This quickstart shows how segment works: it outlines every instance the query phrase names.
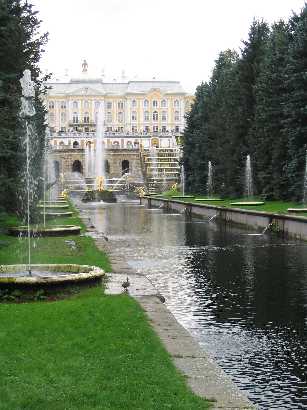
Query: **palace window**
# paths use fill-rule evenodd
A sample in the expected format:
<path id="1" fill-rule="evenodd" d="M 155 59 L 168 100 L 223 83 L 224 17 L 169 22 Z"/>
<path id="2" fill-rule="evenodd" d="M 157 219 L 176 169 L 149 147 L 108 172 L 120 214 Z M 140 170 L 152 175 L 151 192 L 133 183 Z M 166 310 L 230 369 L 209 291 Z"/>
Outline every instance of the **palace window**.
<path id="1" fill-rule="evenodd" d="M 55 120 L 55 114 L 53 113 L 49 113 L 49 120 L 50 124 L 53 124 Z"/>
<path id="2" fill-rule="evenodd" d="M 65 112 L 61 112 L 61 120 L 62 124 L 64 122 L 66 122 L 66 113 Z"/>
<path id="3" fill-rule="evenodd" d="M 136 126 L 132 126 L 131 129 L 132 133 L 137 133 L 137 127 Z"/>
<path id="4" fill-rule="evenodd" d="M 146 109 L 149 105 L 149 102 L 146 98 L 143 103 L 143 105 Z"/>
<path id="5" fill-rule="evenodd" d="M 108 111 L 107 114 L 107 119 L 106 119 L 108 123 L 111 123 L 112 121 L 112 112 Z"/>
<path id="6" fill-rule="evenodd" d="M 123 112 L 119 111 L 121 112 L 118 112 L 118 122 L 123 122 Z"/>
<path id="7" fill-rule="evenodd" d="M 145 111 L 144 114 L 144 122 L 150 121 L 149 120 L 149 111 Z"/>
<path id="8" fill-rule="evenodd" d="M 84 101 L 84 108 L 87 109 L 89 108 L 89 101 Z"/>
<path id="9" fill-rule="evenodd" d="M 75 101 L 73 103 L 73 108 L 76 109 L 78 108 L 78 103 L 79 102 Z"/>
<path id="10" fill-rule="evenodd" d="M 149 126 L 145 126 L 144 131 L 146 132 L 144 133 L 149 133 L 150 131 L 150 127 Z"/>
<path id="11" fill-rule="evenodd" d="M 73 114 L 73 123 L 78 123 L 78 114 L 79 113 L 75 112 Z"/>
<path id="12" fill-rule="evenodd" d="M 65 101 L 61 101 L 61 106 L 60 104 L 61 109 L 66 109 L 66 102 Z"/>
<path id="13" fill-rule="evenodd" d="M 174 101 L 174 107 L 179 107 L 179 100 L 177 99 L 175 100 Z"/>
<path id="14" fill-rule="evenodd" d="M 131 120 L 133 121 L 137 121 L 137 112 L 136 111 L 132 111 Z"/>
<path id="15" fill-rule="evenodd" d="M 79 144 L 78 141 L 74 141 L 73 144 L 73 148 L 79 148 Z"/>
<path id="16" fill-rule="evenodd" d="M 90 117 L 89 116 L 89 112 L 85 112 L 84 115 L 84 123 L 89 123 Z"/>
<path id="17" fill-rule="evenodd" d="M 49 101 L 49 109 L 54 109 L 55 106 L 54 101 Z"/>
<path id="18" fill-rule="evenodd" d="M 152 116 L 153 120 L 154 121 L 158 121 L 158 112 L 156 111 L 154 111 Z"/>
<path id="19" fill-rule="evenodd" d="M 166 111 L 162 111 L 161 121 L 162 120 L 164 122 L 168 121 L 167 120 L 167 112 Z"/>
<path id="20" fill-rule="evenodd" d="M 124 104 L 123 101 L 119 101 L 118 104 L 118 109 L 123 109 L 124 108 Z"/>
<path id="21" fill-rule="evenodd" d="M 110 101 L 108 101 L 106 105 L 106 107 L 108 110 L 112 109 L 112 102 Z"/>
<path id="22" fill-rule="evenodd" d="M 166 108 L 167 106 L 167 102 L 165 99 L 161 101 L 161 106 L 162 108 Z"/>
<path id="23" fill-rule="evenodd" d="M 136 100 L 132 100 L 132 106 L 134 109 L 137 105 L 137 101 Z"/>
<path id="24" fill-rule="evenodd" d="M 174 116 L 174 121 L 178 122 L 179 120 L 180 122 L 180 116 L 179 111 L 175 111 Z"/>
<path id="25" fill-rule="evenodd" d="M 165 133 L 166 133 L 167 129 L 166 126 L 162 126 L 162 132 Z"/>
<path id="26" fill-rule="evenodd" d="M 158 126 L 153 126 L 153 132 L 156 133 L 158 132 Z"/>
<path id="27" fill-rule="evenodd" d="M 175 126 L 175 132 L 178 133 L 180 132 L 180 130 L 179 126 Z"/>
<path id="28" fill-rule="evenodd" d="M 152 103 L 153 108 L 157 108 L 158 106 L 158 101 L 157 100 L 153 100 Z"/>
<path id="29" fill-rule="evenodd" d="M 95 109 L 98 109 L 100 105 L 100 102 L 99 101 L 95 101 Z"/>

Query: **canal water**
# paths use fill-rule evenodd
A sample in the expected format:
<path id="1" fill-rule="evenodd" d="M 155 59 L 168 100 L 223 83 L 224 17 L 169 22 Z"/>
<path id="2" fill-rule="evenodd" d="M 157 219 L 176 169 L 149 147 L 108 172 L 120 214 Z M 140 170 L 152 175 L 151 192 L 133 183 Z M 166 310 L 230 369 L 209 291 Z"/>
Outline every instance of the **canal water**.
<path id="1" fill-rule="evenodd" d="M 211 355 L 234 381 L 260 409 L 307 409 L 307 244 L 299 241 L 285 240 L 271 233 L 262 236 L 248 235 L 249 231 L 227 224 L 197 219 L 187 220 L 184 215 L 166 212 L 159 209 L 147 209 L 135 203 L 114 204 L 104 204 L 98 207 L 88 206 L 88 213 L 95 226 L 108 237 L 110 242 L 137 272 L 144 273 L 166 298 L 166 304 L 177 319 L 198 341 L 205 351 Z"/>

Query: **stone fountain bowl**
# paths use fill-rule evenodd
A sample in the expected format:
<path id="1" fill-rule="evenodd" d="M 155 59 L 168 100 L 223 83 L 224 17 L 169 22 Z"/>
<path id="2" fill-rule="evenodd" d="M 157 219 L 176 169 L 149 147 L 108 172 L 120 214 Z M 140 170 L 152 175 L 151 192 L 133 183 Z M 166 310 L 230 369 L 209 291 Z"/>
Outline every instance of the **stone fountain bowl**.
<path id="1" fill-rule="evenodd" d="M 99 267 L 86 265 L 66 264 L 35 264 L 31 266 L 31 277 L 28 272 L 28 265 L 0 265 L 0 286 L 17 285 L 23 286 L 42 285 L 59 285 L 83 282 L 97 281 L 105 275 L 104 271 Z"/>
<path id="2" fill-rule="evenodd" d="M 53 209 L 68 209 L 69 207 L 70 206 L 66 203 L 67 204 L 47 204 L 49 205 L 39 204 L 37 206 L 38 208 Z"/>
<path id="3" fill-rule="evenodd" d="M 264 205 L 264 202 L 258 201 L 242 201 L 238 202 L 234 202 L 230 203 L 231 207 L 232 205 L 243 206 L 257 206 Z"/>
<path id="4" fill-rule="evenodd" d="M 48 211 L 44 213 L 42 212 L 40 213 L 42 216 L 45 215 L 48 220 L 48 218 L 65 217 L 71 217 L 73 214 L 74 213 L 70 211 L 64 212 L 59 212 L 57 211 L 51 212 L 52 211 Z"/>
<path id="5" fill-rule="evenodd" d="M 54 225 L 52 226 L 46 226 L 48 227 L 40 226 L 30 229 L 30 235 L 33 237 L 40 236 L 44 237 L 59 236 L 80 235 L 81 227 L 76 225 Z M 17 226 L 15 227 L 10 227 L 8 230 L 9 235 L 16 236 L 28 236 L 28 226 Z"/>

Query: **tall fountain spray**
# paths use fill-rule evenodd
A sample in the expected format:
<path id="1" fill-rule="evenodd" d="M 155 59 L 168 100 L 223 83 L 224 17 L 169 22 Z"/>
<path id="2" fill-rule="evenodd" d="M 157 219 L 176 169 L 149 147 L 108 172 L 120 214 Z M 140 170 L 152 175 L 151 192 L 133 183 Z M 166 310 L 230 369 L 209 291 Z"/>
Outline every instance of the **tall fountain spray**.
<path id="1" fill-rule="evenodd" d="M 251 160 L 250 155 L 247 155 L 246 159 L 245 174 L 245 195 L 248 197 L 252 197 L 253 195 L 253 184 L 252 175 Z"/>
<path id="2" fill-rule="evenodd" d="M 306 150 L 305 157 L 305 166 L 304 181 L 303 198 L 303 203 L 306 204 L 307 204 L 307 152 Z"/>
<path id="3" fill-rule="evenodd" d="M 105 185 L 105 175 L 104 164 L 105 160 L 104 143 L 103 145 L 104 137 L 104 103 L 101 103 L 99 107 L 97 118 L 96 141 L 95 169 L 95 175 L 96 179 L 95 184 L 95 188 L 98 190 L 102 190 Z"/>
<path id="4" fill-rule="evenodd" d="M 31 75 L 30 70 L 24 70 L 23 77 L 19 80 L 22 88 L 21 107 L 20 117 L 24 120 L 25 130 L 26 161 L 26 179 L 27 201 L 27 221 L 28 255 L 28 273 L 31 277 L 31 242 L 30 219 L 30 199 L 31 185 L 30 158 L 30 138 L 33 132 L 34 132 L 31 123 L 31 119 L 35 114 L 35 110 L 33 100 L 35 96 L 35 92 L 34 85 L 31 79 Z"/>
<path id="5" fill-rule="evenodd" d="M 207 193 L 208 197 L 211 197 L 213 193 L 213 170 L 211 161 L 208 161 L 208 170 L 207 187 Z"/>
<path id="6" fill-rule="evenodd" d="M 185 196 L 185 174 L 184 165 L 182 165 L 181 168 L 181 181 L 182 191 L 182 195 Z"/>

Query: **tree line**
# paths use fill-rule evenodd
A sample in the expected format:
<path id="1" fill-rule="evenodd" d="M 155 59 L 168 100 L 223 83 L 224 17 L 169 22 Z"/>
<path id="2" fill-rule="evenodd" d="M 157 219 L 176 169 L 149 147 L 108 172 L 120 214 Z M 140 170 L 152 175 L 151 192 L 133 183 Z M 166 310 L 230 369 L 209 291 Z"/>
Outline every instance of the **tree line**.
<path id="1" fill-rule="evenodd" d="M 247 154 L 251 157 L 255 193 L 267 199 L 302 199 L 307 145 L 307 4 L 300 13 L 292 15 L 287 22 L 279 21 L 270 26 L 264 20 L 254 20 L 251 24 L 247 40 L 243 42 L 240 52 L 232 50 L 221 51 L 217 59 L 209 82 L 203 83 L 197 87 L 194 103 L 188 116 L 183 138 L 183 162 L 185 167 L 186 185 L 190 192 L 205 194 L 209 160 L 213 165 L 215 193 L 225 197 L 235 197 L 244 195 L 244 169 Z"/>
<path id="2" fill-rule="evenodd" d="M 42 165 L 45 140 L 45 116 L 46 112 L 41 98 L 45 91 L 44 83 L 47 78 L 43 76 L 39 67 L 39 62 L 47 42 L 48 34 L 40 34 L 40 28 L 41 22 L 32 5 L 25 0 L 0 0 L 0 212 L 11 212 L 22 211 L 24 201 L 25 187 L 24 173 L 25 165 L 25 148 L 24 143 L 25 125 L 20 116 L 22 90 L 21 89 L 20 80 L 25 69 L 29 69 L 35 86 L 35 94 L 34 103 L 36 114 L 31 120 L 31 126 L 34 130 L 30 140 L 31 154 L 31 182 L 33 190 L 32 197 L 34 202 L 42 183 L 39 178 L 42 174 Z"/>

